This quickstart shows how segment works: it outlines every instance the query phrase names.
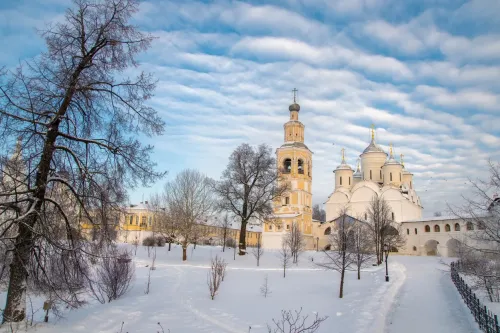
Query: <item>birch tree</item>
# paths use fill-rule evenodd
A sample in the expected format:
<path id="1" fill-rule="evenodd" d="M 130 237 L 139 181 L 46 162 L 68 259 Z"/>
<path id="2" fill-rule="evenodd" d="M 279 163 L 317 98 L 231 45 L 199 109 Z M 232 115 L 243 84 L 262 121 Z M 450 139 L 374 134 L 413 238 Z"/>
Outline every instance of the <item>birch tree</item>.
<path id="1" fill-rule="evenodd" d="M 300 253 L 304 252 L 305 246 L 305 240 L 302 232 L 298 223 L 297 222 L 293 222 L 290 227 L 290 229 L 284 237 L 284 241 L 287 242 L 288 246 L 290 249 L 292 256 L 293 263 L 297 264 Z"/>
<path id="2" fill-rule="evenodd" d="M 279 182 L 280 176 L 278 172 L 275 159 L 271 156 L 271 148 L 264 144 L 260 145 L 256 149 L 245 143 L 236 148 L 230 156 L 228 165 L 222 175 L 221 180 L 214 184 L 214 190 L 219 197 L 218 208 L 222 211 L 229 212 L 240 219 L 239 255 L 246 255 L 246 234 L 247 226 L 250 222 L 260 224 L 264 221 L 270 218 L 273 212 L 272 202 L 278 198 L 285 192 L 288 187 L 286 183 Z"/>
<path id="3" fill-rule="evenodd" d="M 214 200 L 210 184 L 210 179 L 196 170 L 187 169 L 179 173 L 176 178 L 165 185 L 165 195 L 168 211 L 175 220 L 176 229 L 181 241 L 183 251 L 182 258 L 183 261 L 187 260 L 187 247 L 197 241 L 201 232 L 200 230 L 205 228 L 204 221 L 213 213 L 214 205 Z"/>
<path id="4" fill-rule="evenodd" d="M 41 253 L 52 256 L 67 254 L 72 257 L 75 267 L 83 267 L 86 260 L 84 237 L 79 237 L 81 215 L 93 224 L 92 201 L 109 200 L 101 196 L 105 184 L 110 199 L 120 201 L 120 194 L 115 191 L 125 184 L 132 187 L 140 183 L 146 186 L 159 179 L 163 174 L 155 172 L 150 157 L 153 147 L 143 146 L 137 138 L 139 134 L 150 136 L 163 133 L 164 124 L 155 110 L 146 104 L 155 87 L 155 81 L 150 74 L 140 73 L 134 78 L 128 78 L 126 69 L 137 66 L 135 56 L 149 47 L 154 37 L 141 32 L 129 23 L 132 16 L 140 8 L 137 0 L 121 0 L 105 1 L 75 0 L 61 21 L 40 32 L 46 43 L 46 51 L 12 71 L 0 70 L 0 151 L 11 153 L 17 137 L 22 152 L 23 170 L 15 187 L 6 187 L 1 191 L 0 218 L 3 232 L 11 232 L 15 236 L 0 238 L 12 254 L 6 306 L 3 315 L 3 321 L 21 322 L 26 316 L 25 302 L 28 277 L 49 275 L 42 266 L 43 261 Z M 49 191 L 57 188 L 68 195 L 64 197 L 72 206 L 71 212 L 64 208 L 62 202 L 51 197 Z M 53 233 L 52 229 L 61 225 L 65 231 L 62 235 Z M 46 219 L 48 212 L 56 212 L 58 219 Z M 37 268 L 38 273 L 28 272 L 28 267 Z M 3 168 L 1 177 L 9 177 Z"/>

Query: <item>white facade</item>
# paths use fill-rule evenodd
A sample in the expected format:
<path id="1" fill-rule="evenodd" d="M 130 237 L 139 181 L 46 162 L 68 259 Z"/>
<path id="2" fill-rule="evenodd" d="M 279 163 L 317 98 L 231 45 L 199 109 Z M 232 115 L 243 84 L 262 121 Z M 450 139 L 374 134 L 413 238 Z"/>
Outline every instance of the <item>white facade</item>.
<path id="1" fill-rule="evenodd" d="M 358 170 L 353 175 L 351 167 L 346 164 L 343 156 L 342 162 L 335 171 L 335 189 L 325 203 L 326 217 L 327 222 L 339 216 L 340 212 L 345 206 L 348 210 L 347 214 L 362 220 L 366 220 L 367 216 L 366 212 L 374 196 L 385 198 L 393 214 L 392 219 L 397 222 L 420 219 L 422 215 L 422 208 L 419 197 L 413 187 L 412 174 L 404 168 L 403 161 L 395 161 L 391 148 L 389 157 L 375 142 L 373 132 L 372 139 L 369 145 L 360 156 L 361 162 L 361 170 L 358 164 Z"/>

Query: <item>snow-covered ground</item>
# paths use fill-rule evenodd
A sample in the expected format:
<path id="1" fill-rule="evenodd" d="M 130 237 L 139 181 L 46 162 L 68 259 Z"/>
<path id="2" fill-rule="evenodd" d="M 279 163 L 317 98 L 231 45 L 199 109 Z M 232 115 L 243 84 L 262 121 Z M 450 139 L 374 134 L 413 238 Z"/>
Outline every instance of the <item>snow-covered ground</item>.
<path id="1" fill-rule="evenodd" d="M 302 313 L 311 317 L 317 312 L 321 316 L 329 316 L 317 332 L 331 333 L 354 332 L 473 332 L 477 331 L 470 313 L 463 304 L 450 279 L 445 267 L 439 264 L 439 258 L 391 256 L 389 260 L 390 283 L 385 282 L 385 267 L 371 267 L 362 272 L 361 280 L 357 281 L 355 272 L 347 273 L 343 300 L 338 298 L 339 274 L 316 267 L 310 258 L 317 262 L 321 260 L 323 254 L 314 252 L 303 253 L 299 265 L 289 268 L 285 279 L 276 252 L 268 251 L 262 256 L 260 267 L 256 267 L 256 259 L 251 255 L 233 258 L 232 249 L 222 253 L 220 247 L 207 247 L 197 246 L 196 250 L 188 249 L 188 262 L 181 262 L 181 250 L 179 245 L 168 252 L 166 247 L 157 249 L 156 271 L 152 271 L 150 294 L 144 295 L 150 261 L 145 247 L 138 247 L 136 259 L 136 277 L 130 292 L 120 299 L 104 305 L 93 302 L 80 309 L 68 312 L 64 318 L 54 322 L 52 316 L 48 324 L 41 323 L 43 316 L 42 311 L 37 312 L 35 318 L 38 323 L 33 331 L 44 333 L 64 333 L 95 332 L 118 333 L 124 321 L 122 333 L 161 332 L 160 322 L 166 332 L 176 333 L 227 332 L 250 333 L 267 332 L 266 324 L 279 317 L 281 310 L 299 310 L 302 306 Z M 206 282 L 210 258 L 217 254 L 223 256 L 228 263 L 227 275 L 214 301 L 210 299 Z M 260 292 L 260 288 L 267 274 L 271 295 L 264 299 Z M 4 293 L 0 302 L 4 302 Z"/>

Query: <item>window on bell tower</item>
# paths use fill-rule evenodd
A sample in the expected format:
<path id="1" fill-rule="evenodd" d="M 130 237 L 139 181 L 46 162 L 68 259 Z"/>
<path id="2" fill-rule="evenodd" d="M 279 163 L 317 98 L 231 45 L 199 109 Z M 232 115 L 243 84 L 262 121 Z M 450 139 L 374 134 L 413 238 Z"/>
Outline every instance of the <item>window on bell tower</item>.
<path id="1" fill-rule="evenodd" d="M 290 173 L 291 171 L 291 164 L 292 166 L 291 160 L 290 158 L 286 158 L 283 163 L 283 173 Z"/>
<path id="2" fill-rule="evenodd" d="M 342 185 L 342 176 L 340 176 L 340 185 Z"/>
<path id="3" fill-rule="evenodd" d="M 298 162 L 298 173 L 300 174 L 304 174 L 304 164 L 302 159 L 299 159 Z"/>
<path id="4" fill-rule="evenodd" d="M 370 180 L 372 180 L 372 170 L 370 170 Z"/>
<path id="5" fill-rule="evenodd" d="M 290 199 L 287 195 L 287 197 L 285 197 L 285 205 L 289 205 L 290 203 Z"/>

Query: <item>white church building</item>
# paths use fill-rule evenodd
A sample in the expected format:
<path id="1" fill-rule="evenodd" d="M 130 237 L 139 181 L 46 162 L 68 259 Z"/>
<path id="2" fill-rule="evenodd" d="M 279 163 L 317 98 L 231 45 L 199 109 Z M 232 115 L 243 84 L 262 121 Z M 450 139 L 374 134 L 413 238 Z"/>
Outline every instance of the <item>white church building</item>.
<path id="1" fill-rule="evenodd" d="M 389 156 L 375 141 L 375 132 L 373 128 L 371 141 L 361 155 L 355 172 L 346 162 L 343 151 L 341 164 L 334 170 L 335 176 L 335 189 L 325 203 L 326 220 L 330 221 L 336 218 L 343 207 L 347 207 L 348 214 L 361 220 L 367 220 L 366 212 L 374 195 L 381 197 L 388 203 L 392 212 L 392 219 L 397 222 L 420 219 L 422 215 L 422 205 L 413 185 L 413 174 L 405 168 L 402 154 L 400 162 L 393 157 L 393 150 L 391 145 Z"/>

